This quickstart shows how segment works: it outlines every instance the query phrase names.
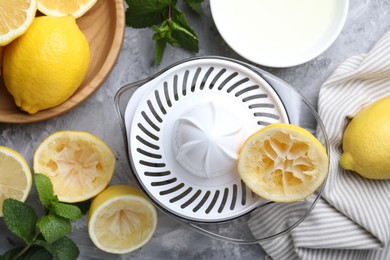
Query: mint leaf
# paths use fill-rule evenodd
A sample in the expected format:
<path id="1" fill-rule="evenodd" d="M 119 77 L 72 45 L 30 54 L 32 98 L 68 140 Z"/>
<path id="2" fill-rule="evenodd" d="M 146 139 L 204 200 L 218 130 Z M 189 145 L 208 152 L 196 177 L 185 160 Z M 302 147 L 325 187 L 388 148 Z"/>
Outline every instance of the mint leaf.
<path id="1" fill-rule="evenodd" d="M 160 11 L 165 8 L 171 6 L 175 6 L 177 2 L 177 0 L 126 0 L 127 3 L 129 7 L 128 7 L 126 11 L 130 12 L 130 14 L 135 15 L 144 15 L 155 12 Z"/>
<path id="2" fill-rule="evenodd" d="M 49 214 L 49 215 L 44 216 L 38 221 L 37 225 L 40 231 L 47 242 L 51 243 L 62 237 L 63 237 L 70 233 L 72 228 L 69 220 L 59 216 L 53 214 Z"/>
<path id="3" fill-rule="evenodd" d="M 150 27 L 154 25 L 157 25 L 161 23 L 165 20 L 167 16 L 165 14 L 169 11 L 167 11 L 170 6 L 174 6 L 176 4 L 176 0 L 126 0 L 128 7 L 126 11 L 126 24 L 134 28 L 141 28 Z"/>
<path id="4" fill-rule="evenodd" d="M 4 221 L 10 231 L 14 234 L 21 238 L 29 244 L 32 242 L 35 233 L 35 229 L 37 218 L 36 214 L 32 208 L 24 203 L 14 199 L 9 198 L 4 200 L 3 205 L 3 211 Z"/>
<path id="5" fill-rule="evenodd" d="M 187 21 L 184 14 L 176 8 L 177 0 L 126 0 L 129 7 L 126 10 L 126 24 L 134 28 L 142 28 L 149 27 L 154 31 L 153 38 L 156 41 L 155 45 L 155 64 L 158 65 L 161 63 L 166 46 L 166 42 L 175 47 L 180 46 L 190 51 L 199 52 L 199 44 L 198 37 L 193 29 Z M 191 9 L 200 14 L 202 14 L 202 10 L 201 5 L 204 0 L 185 0 L 185 2 Z"/>
<path id="6" fill-rule="evenodd" d="M 158 40 L 164 40 L 173 46 L 177 46 L 178 44 L 177 40 L 172 37 L 172 30 L 170 26 L 169 25 L 170 20 L 167 20 L 163 22 L 160 27 L 154 26 L 153 25 L 151 29 L 156 32 L 155 33 L 153 36 L 153 40 L 157 41 Z"/>
<path id="7" fill-rule="evenodd" d="M 34 177 L 36 188 L 38 192 L 39 198 L 43 206 L 48 207 L 52 204 L 52 200 L 54 196 L 53 186 L 50 179 L 46 176 L 42 174 L 35 174 Z"/>
<path id="8" fill-rule="evenodd" d="M 190 7 L 190 8 L 199 14 L 203 14 L 202 6 L 201 5 L 203 2 L 203 0 L 185 0 L 185 1 Z"/>
<path id="9" fill-rule="evenodd" d="M 167 41 L 164 39 L 158 39 L 160 40 L 156 40 L 155 47 L 155 64 L 159 66 L 162 60 L 163 56 L 166 46 Z"/>
<path id="10" fill-rule="evenodd" d="M 187 21 L 185 17 L 184 13 L 183 13 L 176 8 L 172 8 L 172 20 L 176 23 L 180 25 L 180 26 L 184 28 L 192 34 L 196 36 L 196 34 L 195 32 Z"/>
<path id="11" fill-rule="evenodd" d="M 169 23 L 172 30 L 172 37 L 177 40 L 177 41 L 182 47 L 191 51 L 198 52 L 199 50 L 198 39 L 196 35 L 194 35 L 189 31 L 185 28 L 183 27 L 179 24 L 174 22 L 175 21 L 170 21 Z"/>
<path id="12" fill-rule="evenodd" d="M 77 206 L 69 204 L 59 202 L 52 205 L 51 209 L 55 214 L 59 216 L 70 220 L 74 220 L 80 218 L 82 214 L 80 209 Z"/>
<path id="13" fill-rule="evenodd" d="M 21 255 L 19 257 L 18 255 L 23 248 L 24 247 L 15 248 L 7 252 L 3 257 L 3 259 L 0 255 L 0 260 L 10 260 L 15 259 L 16 256 L 18 256 L 17 259 L 20 260 L 52 260 L 53 256 L 44 248 L 40 246 L 31 246 L 28 250 Z"/>
<path id="14" fill-rule="evenodd" d="M 160 64 L 162 60 L 166 45 L 166 42 L 175 47 L 179 45 L 191 51 L 199 51 L 198 39 L 191 27 L 188 24 L 184 16 L 179 10 L 173 9 L 173 17 L 177 22 L 171 19 L 168 19 L 163 22 L 160 27 L 154 25 L 150 28 L 155 32 L 152 39 L 156 41 L 155 48 L 155 60 L 156 66 Z"/>
<path id="15" fill-rule="evenodd" d="M 52 248 L 55 249 L 55 255 L 58 260 L 72 260 L 77 259 L 77 258 L 79 254 L 79 250 L 77 246 L 72 240 L 67 237 L 64 237 L 59 239 L 52 244 Z"/>
<path id="16" fill-rule="evenodd" d="M 16 247 L 18 248 L 14 248 L 6 252 L 5 253 L 2 257 L 0 254 L 0 260 L 10 260 L 14 258 L 23 248 L 24 247 Z"/>
<path id="17" fill-rule="evenodd" d="M 49 243 L 45 241 L 41 240 L 38 240 L 34 243 L 36 244 L 43 247 L 55 257 L 55 259 L 62 260 L 76 260 L 79 255 L 79 250 L 77 246 L 72 240 L 67 237 L 61 237 L 53 243 Z"/>
<path id="18" fill-rule="evenodd" d="M 132 14 L 129 10 L 130 10 L 129 8 L 126 12 L 126 24 L 134 28 L 143 28 L 150 27 L 156 24 L 159 24 L 165 20 L 165 18 L 162 11 L 158 11 L 149 13 L 144 15 L 138 15 Z"/>

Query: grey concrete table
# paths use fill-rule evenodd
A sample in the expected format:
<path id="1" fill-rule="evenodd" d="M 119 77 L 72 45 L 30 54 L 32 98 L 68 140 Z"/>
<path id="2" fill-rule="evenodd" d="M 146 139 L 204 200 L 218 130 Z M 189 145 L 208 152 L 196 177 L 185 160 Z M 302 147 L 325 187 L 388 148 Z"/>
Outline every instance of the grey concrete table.
<path id="1" fill-rule="evenodd" d="M 59 130 L 78 130 L 91 132 L 105 141 L 113 150 L 117 158 L 117 165 L 111 184 L 126 183 L 132 183 L 132 178 L 128 175 L 130 170 L 125 153 L 125 147 L 114 105 L 114 96 L 121 86 L 147 77 L 173 63 L 195 55 L 180 49 L 167 48 L 163 62 L 159 67 L 154 67 L 153 50 L 153 44 L 151 38 L 152 32 L 147 29 L 139 30 L 127 28 L 121 53 L 111 74 L 98 91 L 84 103 L 62 116 L 34 124 L 0 124 L 0 145 L 12 147 L 25 156 L 31 165 L 33 153 L 39 143 L 48 135 Z M 333 71 L 348 57 L 367 52 L 373 45 L 390 27 L 390 0 L 351 0 L 348 18 L 341 34 L 333 45 L 324 53 L 313 60 L 302 65 L 289 68 L 278 69 L 261 67 L 281 78 L 293 86 L 299 91 L 316 107 L 319 89 L 322 84 Z M 114 255 L 105 253 L 94 247 L 87 234 L 87 221 L 86 216 L 74 223 L 71 237 L 80 247 L 80 259 L 264 259 L 265 253 L 259 245 L 239 245 L 212 239 L 197 233 L 179 224 L 164 214 L 160 212 L 158 228 L 151 241 L 140 249 L 132 253 L 124 255 Z M 246 61 L 230 49 L 220 36 L 213 22 L 210 12 L 209 2 L 206 0 L 203 6 L 205 14 L 201 18 L 195 15 L 189 17 L 190 22 L 198 33 L 200 40 L 200 52 L 196 55 L 219 55 Z M 5 227 L 4 222 L 0 219 L 0 254 L 22 242 L 9 233 Z M 36 191 L 33 189 L 27 201 L 32 206 L 38 205 Z"/>

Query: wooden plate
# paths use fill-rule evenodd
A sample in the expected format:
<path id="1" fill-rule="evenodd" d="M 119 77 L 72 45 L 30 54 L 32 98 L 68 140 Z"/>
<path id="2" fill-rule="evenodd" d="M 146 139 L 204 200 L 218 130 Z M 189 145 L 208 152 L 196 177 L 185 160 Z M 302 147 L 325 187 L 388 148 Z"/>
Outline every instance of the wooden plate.
<path id="1" fill-rule="evenodd" d="M 44 120 L 58 116 L 66 112 L 75 107 L 86 99 L 97 90 L 108 76 L 115 63 L 120 51 L 123 41 L 125 25 L 125 17 L 123 0 L 98 0 L 96 4 L 85 14 L 81 17 L 77 19 L 77 23 L 82 32 L 85 34 L 90 46 L 91 58 L 90 66 L 85 79 L 76 92 L 66 101 L 60 105 L 31 115 L 23 111 L 16 106 L 12 97 L 5 88 L 2 78 L 0 81 L 0 122 L 9 123 L 30 123 Z"/>

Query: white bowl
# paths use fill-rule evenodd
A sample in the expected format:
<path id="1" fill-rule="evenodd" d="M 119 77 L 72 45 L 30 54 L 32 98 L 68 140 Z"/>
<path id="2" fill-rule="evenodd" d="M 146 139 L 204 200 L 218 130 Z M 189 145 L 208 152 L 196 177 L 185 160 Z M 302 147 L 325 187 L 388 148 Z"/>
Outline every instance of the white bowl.
<path id="1" fill-rule="evenodd" d="M 347 16 L 349 5 L 349 0 L 245 0 L 237 2 L 236 0 L 210 0 L 212 16 L 219 32 L 228 45 L 237 53 L 248 60 L 261 65 L 272 67 L 290 67 L 304 63 L 318 56 L 331 46 L 341 32 Z"/>

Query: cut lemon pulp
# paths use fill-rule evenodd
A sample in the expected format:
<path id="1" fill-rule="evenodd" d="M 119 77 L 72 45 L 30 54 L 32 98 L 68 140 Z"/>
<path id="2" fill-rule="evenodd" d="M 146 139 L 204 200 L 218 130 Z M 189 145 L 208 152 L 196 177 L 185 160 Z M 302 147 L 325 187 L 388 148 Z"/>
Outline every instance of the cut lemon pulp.
<path id="1" fill-rule="evenodd" d="M 40 173 L 44 174 L 50 178 L 52 182 L 55 195 L 57 195 L 60 201 L 73 203 L 87 200 L 95 196 L 103 190 L 109 183 L 113 175 L 116 161 L 113 153 L 109 147 L 101 140 L 95 136 L 87 132 L 71 131 L 59 131 L 49 136 L 40 144 L 35 152 L 33 166 L 35 173 Z"/>
<path id="2" fill-rule="evenodd" d="M 93 7 L 97 0 L 38 0 L 38 10 L 43 13 L 49 16 L 61 16 L 72 15 L 76 18 L 80 17 Z"/>
<path id="3" fill-rule="evenodd" d="M 35 17 L 36 12 L 37 8 L 37 4 L 36 0 L 0 0 L 0 46 L 4 46 L 10 42 L 14 39 L 21 35 L 28 29 L 32 22 Z"/>
<path id="4" fill-rule="evenodd" d="M 3 201 L 7 198 L 12 198 L 21 201 L 25 201 L 31 189 L 32 183 L 32 178 L 30 169 L 26 161 L 21 154 L 7 147 L 0 146 L 0 217 L 3 216 L 2 208 L 3 206 Z"/>
<path id="5" fill-rule="evenodd" d="M 242 148 L 240 154 L 238 162 L 238 170 L 242 179 L 250 189 L 258 195 L 268 200 L 280 202 L 288 202 L 302 200 L 314 193 L 324 181 L 328 173 L 328 158 L 325 150 L 321 143 L 308 131 L 298 126 L 287 124 L 273 124 L 263 128 L 248 138 Z"/>
<path id="6" fill-rule="evenodd" d="M 147 243 L 151 238 L 155 231 L 157 224 L 157 216 L 156 209 L 140 190 L 134 187 L 127 185 L 115 185 L 107 188 L 94 199 L 89 210 L 88 221 L 88 229 L 89 235 L 94 244 L 103 251 L 119 254 L 129 253 L 139 248 Z"/>

